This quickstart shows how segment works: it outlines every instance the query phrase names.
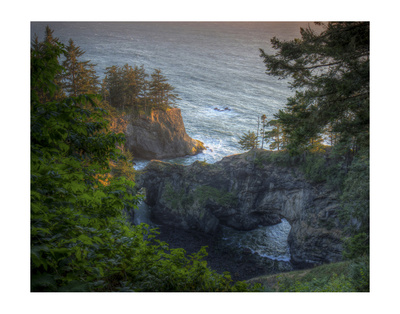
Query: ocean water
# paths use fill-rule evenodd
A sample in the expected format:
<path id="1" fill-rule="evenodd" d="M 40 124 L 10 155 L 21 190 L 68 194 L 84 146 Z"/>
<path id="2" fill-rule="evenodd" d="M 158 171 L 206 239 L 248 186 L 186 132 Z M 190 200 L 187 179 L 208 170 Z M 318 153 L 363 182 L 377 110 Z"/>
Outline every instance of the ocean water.
<path id="1" fill-rule="evenodd" d="M 188 135 L 205 143 L 208 149 L 204 152 L 195 156 L 180 158 L 168 161 L 189 164 L 196 160 L 202 160 L 213 163 L 229 155 L 242 152 L 238 143 L 240 135 L 248 131 L 257 131 L 257 118 L 266 113 L 268 119 L 272 119 L 274 114 L 285 105 L 287 98 L 294 93 L 288 88 L 288 81 L 266 76 L 264 63 L 260 56 L 259 47 L 267 52 L 274 53 L 269 41 L 273 36 L 287 40 L 300 37 L 300 27 L 307 27 L 310 23 L 302 22 L 270 22 L 101 22 L 31 22 L 31 35 L 37 34 L 43 40 L 45 26 L 49 25 L 61 42 L 67 44 L 70 38 L 87 53 L 82 58 L 96 64 L 97 75 L 103 78 L 106 67 L 114 65 L 121 66 L 125 64 L 143 66 L 150 75 L 154 69 L 161 69 L 181 99 L 178 103 Z M 147 162 L 137 161 L 136 169 L 142 168 Z M 230 111 L 218 111 L 214 109 L 229 107 Z"/>
<path id="2" fill-rule="evenodd" d="M 257 254 L 262 257 L 283 262 L 290 262 L 291 257 L 290 252 L 290 248 L 288 242 L 288 238 L 291 228 L 291 226 L 287 220 L 283 218 L 279 224 L 260 227 L 250 231 L 239 231 L 232 228 L 226 227 L 223 228 L 224 240 L 228 245 L 249 249 L 253 254 Z"/>

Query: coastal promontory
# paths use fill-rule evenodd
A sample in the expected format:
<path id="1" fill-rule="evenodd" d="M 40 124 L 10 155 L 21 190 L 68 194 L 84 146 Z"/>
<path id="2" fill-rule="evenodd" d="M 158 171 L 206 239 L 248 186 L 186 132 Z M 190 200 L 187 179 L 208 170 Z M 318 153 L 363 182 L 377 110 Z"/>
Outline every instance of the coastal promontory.
<path id="1" fill-rule="evenodd" d="M 200 141 L 191 138 L 186 132 L 181 113 L 180 108 L 170 108 L 166 110 L 153 110 L 150 115 L 127 116 L 127 126 L 125 134 L 126 138 L 126 148 L 133 153 L 134 157 L 148 160 L 155 159 L 162 159 L 182 157 L 189 155 L 194 155 L 202 152 L 205 148 L 204 144 Z"/>

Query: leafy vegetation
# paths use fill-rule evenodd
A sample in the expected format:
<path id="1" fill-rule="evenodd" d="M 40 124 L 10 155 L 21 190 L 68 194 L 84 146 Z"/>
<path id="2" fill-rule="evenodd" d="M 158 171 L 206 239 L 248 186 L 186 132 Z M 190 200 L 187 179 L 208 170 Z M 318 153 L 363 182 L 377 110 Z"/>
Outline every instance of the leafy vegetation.
<path id="1" fill-rule="evenodd" d="M 280 274 L 258 277 L 248 281 L 252 283 L 262 283 L 264 291 L 275 292 L 369 292 L 369 261 L 368 257 L 363 257 L 348 261 L 322 265 L 310 269 L 294 271 Z"/>
<path id="2" fill-rule="evenodd" d="M 202 185 L 204 186 L 200 186 L 194 191 L 194 195 L 204 203 L 207 200 L 212 200 L 218 204 L 221 205 L 227 205 L 234 206 L 237 202 L 237 197 L 233 194 L 229 192 L 224 192 L 210 186 Z"/>
<path id="3" fill-rule="evenodd" d="M 258 286 L 251 288 L 244 282 L 233 282 L 228 272 L 221 275 L 208 268 L 204 258 L 207 254 L 204 247 L 197 253 L 187 256 L 183 249 L 170 249 L 167 244 L 155 239 L 156 231 L 146 225 L 132 226 L 125 220 L 124 209 L 137 206 L 140 198 L 136 193 L 133 178 L 123 162 L 125 158 L 120 149 L 125 137 L 108 130 L 110 122 L 107 118 L 107 111 L 99 106 L 100 100 L 93 96 L 79 94 L 62 97 L 58 80 L 65 72 L 65 68 L 59 64 L 59 57 L 68 52 L 63 45 L 53 40 L 34 44 L 31 51 L 31 290 L 36 292 L 45 291 L 258 291 Z"/>

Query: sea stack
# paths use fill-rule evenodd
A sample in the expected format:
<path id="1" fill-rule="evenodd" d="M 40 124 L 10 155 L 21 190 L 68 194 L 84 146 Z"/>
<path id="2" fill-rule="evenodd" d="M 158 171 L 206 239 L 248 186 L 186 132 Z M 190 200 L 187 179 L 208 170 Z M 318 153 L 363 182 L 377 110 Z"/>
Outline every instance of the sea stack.
<path id="1" fill-rule="evenodd" d="M 126 138 L 126 147 L 133 153 L 134 157 L 148 160 L 155 159 L 162 159 L 182 157 L 189 155 L 195 155 L 205 150 L 204 144 L 200 141 L 190 138 L 186 132 L 181 113 L 180 108 L 173 108 L 165 110 L 153 110 L 151 115 L 141 115 L 137 117 L 129 117 L 125 134 Z"/>

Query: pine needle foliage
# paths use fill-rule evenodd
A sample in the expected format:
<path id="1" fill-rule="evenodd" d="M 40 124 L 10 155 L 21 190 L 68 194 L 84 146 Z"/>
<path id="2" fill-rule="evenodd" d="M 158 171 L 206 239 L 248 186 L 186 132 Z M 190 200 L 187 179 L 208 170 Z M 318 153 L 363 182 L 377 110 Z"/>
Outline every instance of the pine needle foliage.
<path id="1" fill-rule="evenodd" d="M 301 29 L 301 38 L 288 41 L 282 41 L 274 37 L 271 41 L 272 46 L 276 51 L 275 55 L 269 55 L 260 48 L 261 56 L 266 66 L 266 73 L 280 78 L 290 78 L 290 87 L 295 91 L 295 95 L 289 98 L 285 108 L 279 111 L 275 116 L 281 123 L 288 140 L 288 149 L 293 154 L 301 153 L 309 144 L 311 139 L 323 134 L 325 129 L 329 127 L 336 137 L 338 142 L 346 143 L 351 150 L 369 146 L 369 22 L 330 22 L 326 24 L 316 23 L 323 28 L 320 33 L 310 27 Z"/>

